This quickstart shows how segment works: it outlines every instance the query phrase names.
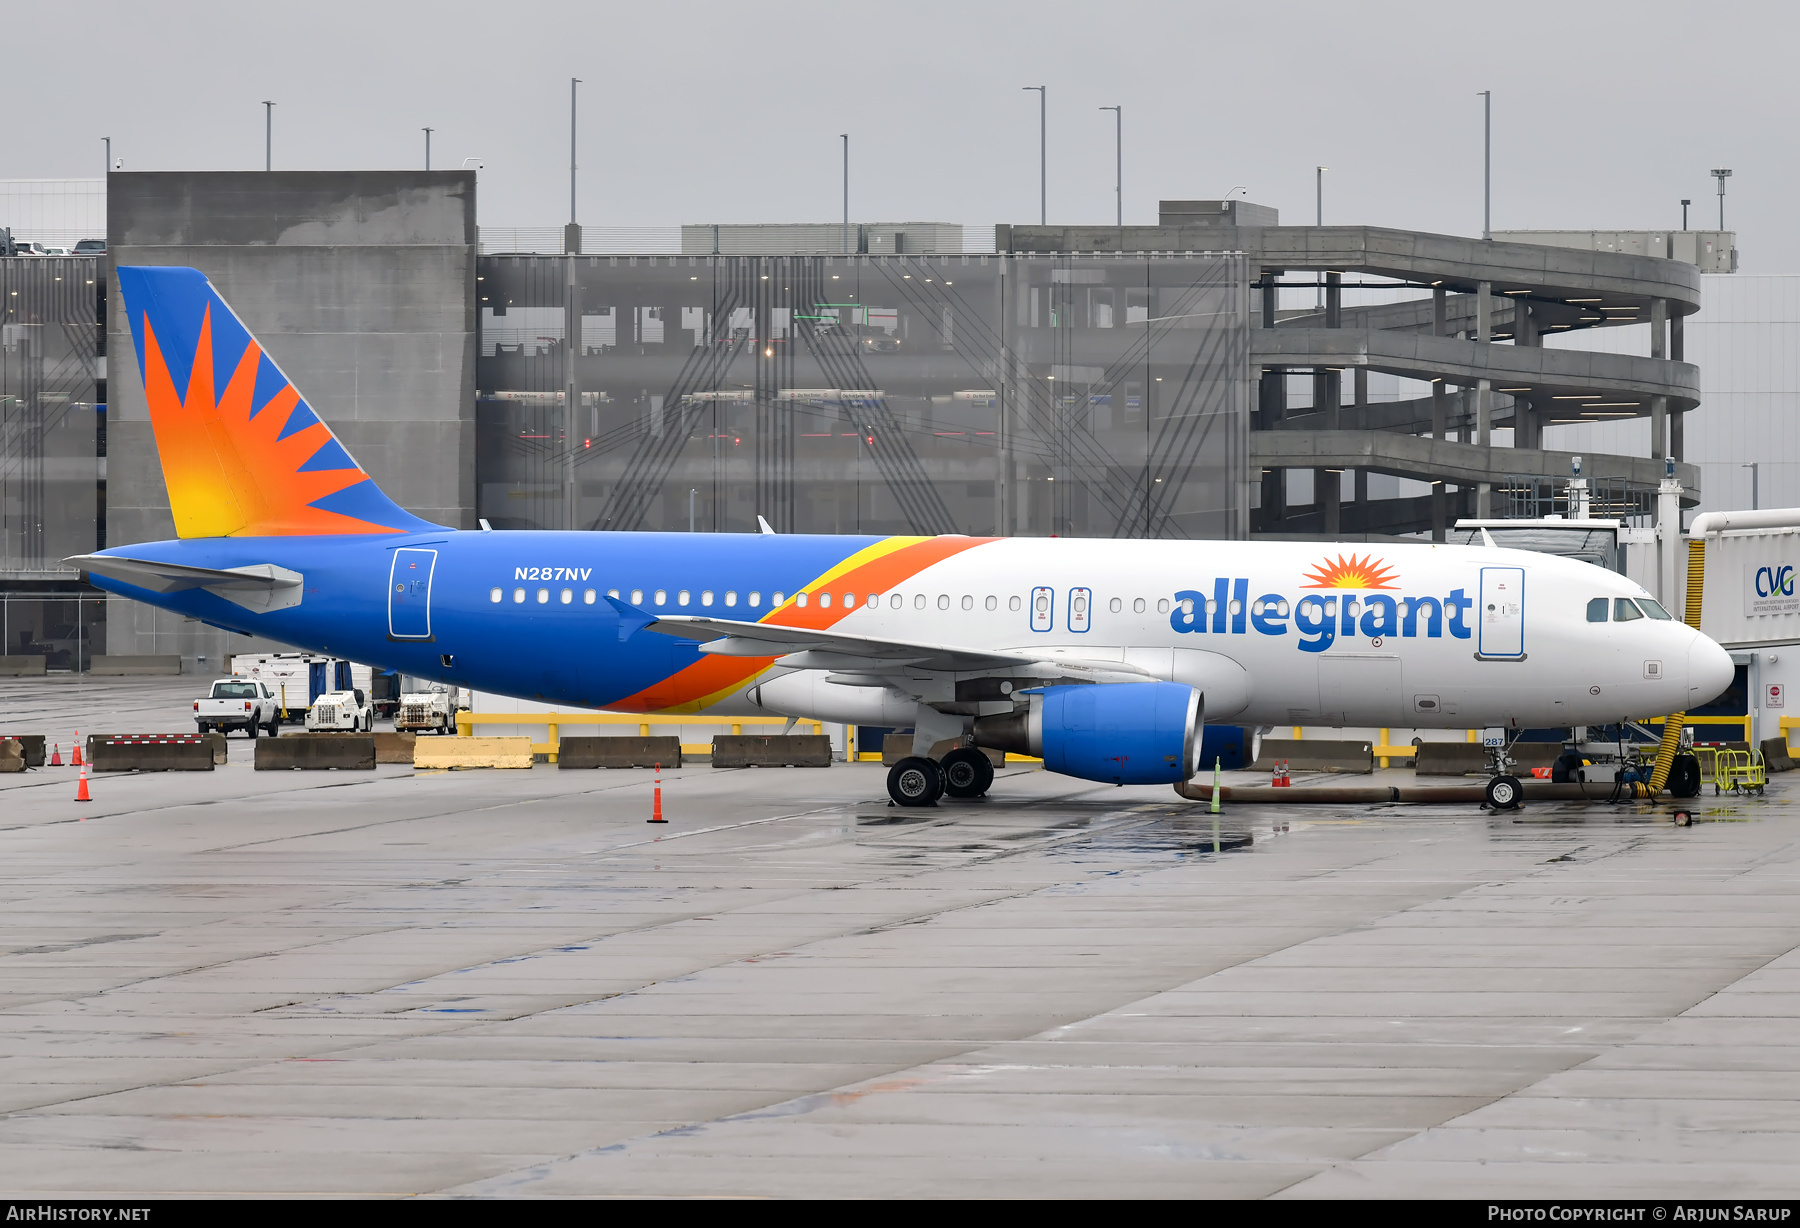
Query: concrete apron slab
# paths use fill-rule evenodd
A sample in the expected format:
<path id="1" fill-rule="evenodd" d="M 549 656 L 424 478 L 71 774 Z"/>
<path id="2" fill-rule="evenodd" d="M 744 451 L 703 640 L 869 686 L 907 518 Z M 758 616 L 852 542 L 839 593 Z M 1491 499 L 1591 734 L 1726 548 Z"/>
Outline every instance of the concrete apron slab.
<path id="1" fill-rule="evenodd" d="M 1034 773 L 1004 775 L 991 799 L 893 818 L 878 769 L 665 772 L 666 834 L 647 827 L 649 787 L 632 772 L 417 773 L 390 765 L 343 783 L 229 765 L 214 773 L 136 780 L 78 814 L 62 787 L 15 788 L 0 829 L 0 1074 L 0 1179 L 14 1195 L 203 1192 L 1382 1196 L 1624 1190 L 1636 1195 L 1791 1193 L 1782 1145 L 1800 1138 L 1800 1049 L 1789 1042 L 1800 1005 L 1800 897 L 1787 794 L 1708 805 L 1687 831 L 1642 808 L 1539 802 L 1524 816 L 1486 816 L 1467 806 L 1234 807 L 1221 821 L 1236 851 L 1212 853 L 1210 817 L 1162 789 L 1107 789 Z"/>

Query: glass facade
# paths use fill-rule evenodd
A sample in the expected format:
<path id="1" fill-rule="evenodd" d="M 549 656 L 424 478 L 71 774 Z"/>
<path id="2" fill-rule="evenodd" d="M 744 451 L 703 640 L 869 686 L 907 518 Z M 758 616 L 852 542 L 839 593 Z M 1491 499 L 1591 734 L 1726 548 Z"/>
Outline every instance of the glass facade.
<path id="1" fill-rule="evenodd" d="M 1247 271 L 1242 257 L 1210 254 L 977 256 L 490 256 L 479 261 L 477 513 L 498 528 L 755 531 L 759 515 L 780 532 L 947 533 L 1193 538 L 1245 537 L 1248 531 L 1247 433 L 1250 392 Z"/>

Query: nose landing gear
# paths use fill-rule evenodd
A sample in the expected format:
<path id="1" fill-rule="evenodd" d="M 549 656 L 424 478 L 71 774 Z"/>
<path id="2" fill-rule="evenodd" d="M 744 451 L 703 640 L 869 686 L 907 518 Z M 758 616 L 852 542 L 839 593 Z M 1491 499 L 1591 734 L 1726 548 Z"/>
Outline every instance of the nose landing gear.
<path id="1" fill-rule="evenodd" d="M 1496 811 L 1517 809 L 1521 803 L 1522 793 L 1521 782 L 1515 777 L 1503 774 L 1491 777 L 1487 782 L 1484 792 L 1484 805 Z"/>

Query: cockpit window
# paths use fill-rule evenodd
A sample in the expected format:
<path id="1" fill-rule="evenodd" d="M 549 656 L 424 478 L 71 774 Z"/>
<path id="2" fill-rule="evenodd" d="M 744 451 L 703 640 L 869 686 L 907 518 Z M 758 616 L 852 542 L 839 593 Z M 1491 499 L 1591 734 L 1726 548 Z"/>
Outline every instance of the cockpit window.
<path id="1" fill-rule="evenodd" d="M 1587 621 L 1591 623 L 1604 623 L 1608 621 L 1609 605 L 1609 599 L 1602 597 L 1590 599 L 1587 606 Z"/>
<path id="2" fill-rule="evenodd" d="M 1637 603 L 1644 613 L 1652 619 L 1661 620 L 1672 620 L 1672 615 L 1658 602 L 1649 598 L 1638 598 Z"/>
<path id="3" fill-rule="evenodd" d="M 1623 598 L 1614 598 L 1614 621 L 1619 622 L 1631 621 L 1644 617 L 1643 613 L 1631 599 Z"/>

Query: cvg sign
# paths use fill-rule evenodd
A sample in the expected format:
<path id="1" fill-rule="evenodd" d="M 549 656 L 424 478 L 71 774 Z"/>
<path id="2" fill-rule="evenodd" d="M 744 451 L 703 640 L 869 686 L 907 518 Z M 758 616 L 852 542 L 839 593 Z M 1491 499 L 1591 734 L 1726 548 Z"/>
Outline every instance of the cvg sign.
<path id="1" fill-rule="evenodd" d="M 1800 612 L 1800 597 L 1796 597 L 1796 568 L 1791 564 L 1775 563 L 1746 569 L 1745 613 L 1752 615 L 1787 614 Z"/>

